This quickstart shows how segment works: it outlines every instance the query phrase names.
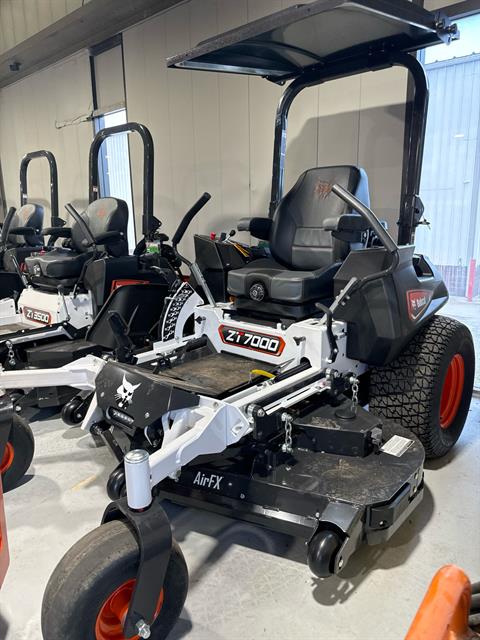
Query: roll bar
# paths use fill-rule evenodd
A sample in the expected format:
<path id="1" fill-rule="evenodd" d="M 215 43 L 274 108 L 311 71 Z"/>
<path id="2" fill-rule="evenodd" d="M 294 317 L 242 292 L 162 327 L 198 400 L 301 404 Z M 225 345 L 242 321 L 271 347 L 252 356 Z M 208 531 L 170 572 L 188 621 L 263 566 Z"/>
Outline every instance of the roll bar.
<path id="1" fill-rule="evenodd" d="M 50 198 L 51 220 L 51 227 L 62 226 L 62 222 L 59 217 L 58 190 L 58 175 L 56 159 L 52 152 L 45 150 L 40 150 L 27 153 L 21 160 L 20 169 L 20 206 L 27 204 L 28 197 L 27 178 L 27 171 L 31 160 L 38 158 L 46 158 L 49 164 L 50 174 Z"/>
<path id="2" fill-rule="evenodd" d="M 429 94 L 427 77 L 423 66 L 413 55 L 400 51 L 394 52 L 384 51 L 369 55 L 362 55 L 332 64 L 325 69 L 320 66 L 304 74 L 291 82 L 282 94 L 276 113 L 275 122 L 271 195 L 269 210 L 269 216 L 272 217 L 283 195 L 288 115 L 293 101 L 303 89 L 324 83 L 328 81 L 359 74 L 368 71 L 375 71 L 401 65 L 409 71 L 414 81 L 415 93 L 411 118 L 406 123 L 406 144 L 405 153 L 407 158 L 402 183 L 402 198 L 399 219 L 399 244 L 407 244 L 412 241 L 415 227 L 415 212 L 418 202 L 423 155 Z"/>
<path id="3" fill-rule="evenodd" d="M 153 215 L 154 158 L 154 146 L 151 134 L 147 127 L 141 124 L 134 122 L 124 124 L 102 129 L 96 135 L 90 147 L 89 162 L 89 202 L 91 203 L 100 197 L 100 192 L 98 162 L 98 158 L 101 145 L 108 137 L 118 134 L 128 132 L 135 132 L 139 134 L 142 140 L 144 149 L 143 192 L 143 203 L 142 230 L 143 236 L 147 239 L 153 239 L 153 235 L 158 226 Z"/>

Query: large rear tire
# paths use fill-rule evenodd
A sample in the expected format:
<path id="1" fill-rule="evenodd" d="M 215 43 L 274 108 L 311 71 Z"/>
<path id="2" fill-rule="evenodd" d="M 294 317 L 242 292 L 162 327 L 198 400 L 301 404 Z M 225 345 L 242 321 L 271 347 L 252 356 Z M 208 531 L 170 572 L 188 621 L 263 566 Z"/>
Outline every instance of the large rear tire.
<path id="1" fill-rule="evenodd" d="M 127 612 L 135 581 L 139 560 L 139 550 L 137 540 L 128 525 L 122 521 L 112 521 L 97 528 L 78 541 L 66 554 L 57 566 L 49 581 L 43 598 L 41 627 L 44 640 L 123 640 L 123 618 Z M 185 561 L 178 544 L 174 541 L 162 591 L 158 595 L 157 616 L 151 627 L 151 640 L 165 640 L 181 613 L 188 589 L 188 573 Z"/>
<path id="2" fill-rule="evenodd" d="M 438 458 L 445 455 L 457 441 L 463 429 L 471 402 L 475 367 L 475 357 L 472 337 L 468 328 L 460 322 L 444 316 L 435 316 L 426 323 L 398 357 L 388 365 L 371 369 L 369 397 L 369 409 L 379 416 L 394 420 L 414 433 L 423 444 L 427 458 Z"/>
<path id="3" fill-rule="evenodd" d="M 8 441 L 0 463 L 0 471 L 2 478 L 3 492 L 7 492 L 16 487 L 27 471 L 32 461 L 34 454 L 35 445 L 33 433 L 27 420 L 17 414 L 14 414 Z"/>

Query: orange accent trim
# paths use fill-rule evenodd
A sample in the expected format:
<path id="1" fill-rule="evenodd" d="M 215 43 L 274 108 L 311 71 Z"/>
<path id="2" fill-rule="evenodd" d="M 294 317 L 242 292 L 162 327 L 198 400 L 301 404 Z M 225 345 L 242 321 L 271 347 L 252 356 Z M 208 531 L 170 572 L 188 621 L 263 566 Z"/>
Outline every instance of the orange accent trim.
<path id="1" fill-rule="evenodd" d="M 3 474 L 12 466 L 15 455 L 14 449 L 11 443 L 7 442 L 5 446 L 4 454 L 0 463 L 0 474 Z"/>
<path id="2" fill-rule="evenodd" d="M 7 532 L 4 505 L 1 477 L 0 478 L 0 587 L 1 587 L 9 565 L 9 553 L 7 537 Z"/>
<path id="3" fill-rule="evenodd" d="M 128 610 L 133 593 L 136 581 L 135 579 L 130 579 L 118 587 L 106 600 L 102 606 L 97 616 L 95 627 L 95 640 L 125 640 L 123 633 L 123 626 Z M 164 591 L 162 588 L 158 601 L 156 610 L 154 616 L 154 620 L 157 618 L 162 608 L 164 600 Z M 138 640 L 140 636 L 136 635 L 128 640 Z"/>
<path id="4" fill-rule="evenodd" d="M 406 636 L 405 640 L 465 640 L 475 637 L 468 627 L 468 618 L 471 601 L 471 587 L 469 579 L 461 569 L 453 565 L 446 565 L 439 570 L 434 577 Z"/>
<path id="5" fill-rule="evenodd" d="M 448 429 L 453 422 L 458 412 L 462 397 L 464 387 L 465 373 L 465 366 L 463 357 L 457 353 L 453 357 L 449 365 L 442 390 L 440 404 L 440 425 L 442 429 Z"/>
<path id="6" fill-rule="evenodd" d="M 112 292 L 116 289 L 121 287 L 122 286 L 132 285 L 139 284 L 149 284 L 150 282 L 149 280 L 129 279 L 119 279 L 117 280 L 113 280 L 112 282 L 111 291 L 109 292 Z"/>

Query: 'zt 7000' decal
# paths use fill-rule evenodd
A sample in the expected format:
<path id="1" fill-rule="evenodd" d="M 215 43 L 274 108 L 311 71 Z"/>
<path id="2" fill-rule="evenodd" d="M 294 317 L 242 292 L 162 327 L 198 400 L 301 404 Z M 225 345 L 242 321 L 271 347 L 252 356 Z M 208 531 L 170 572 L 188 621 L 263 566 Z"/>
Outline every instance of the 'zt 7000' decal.
<path id="1" fill-rule="evenodd" d="M 232 345 L 276 356 L 281 354 L 285 346 L 284 340 L 280 337 L 265 334 L 247 330 L 242 330 L 224 325 L 220 325 L 219 330 L 220 336 L 223 342 L 228 345 Z"/>
<path id="2" fill-rule="evenodd" d="M 49 312 L 43 311 L 28 307 L 23 307 L 23 315 L 27 320 L 37 322 L 43 324 L 51 324 L 51 317 Z"/>

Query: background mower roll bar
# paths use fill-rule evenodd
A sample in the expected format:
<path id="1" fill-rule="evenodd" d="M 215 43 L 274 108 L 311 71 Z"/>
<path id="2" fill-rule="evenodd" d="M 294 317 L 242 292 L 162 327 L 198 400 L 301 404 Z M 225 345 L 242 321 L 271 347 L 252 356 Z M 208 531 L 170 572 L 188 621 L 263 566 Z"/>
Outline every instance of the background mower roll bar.
<path id="1" fill-rule="evenodd" d="M 154 162 L 154 146 L 151 134 L 147 127 L 141 124 L 134 122 L 128 122 L 128 123 L 102 129 L 96 135 L 90 147 L 89 162 L 89 202 L 91 203 L 100 197 L 99 171 L 98 166 L 98 158 L 101 145 L 107 138 L 117 134 L 129 132 L 137 132 L 142 139 L 144 152 L 143 155 L 144 160 L 143 181 L 143 202 L 142 231 L 143 237 L 147 240 L 152 240 L 155 232 L 159 228 L 159 223 L 155 219 L 153 214 Z"/>
<path id="2" fill-rule="evenodd" d="M 49 164 L 50 176 L 50 195 L 51 227 L 63 226 L 64 222 L 59 216 L 58 191 L 58 173 L 56 160 L 52 152 L 45 150 L 39 150 L 27 153 L 22 159 L 20 166 L 20 206 L 26 205 L 28 200 L 27 177 L 27 173 L 31 160 L 39 158 L 46 158 Z"/>

